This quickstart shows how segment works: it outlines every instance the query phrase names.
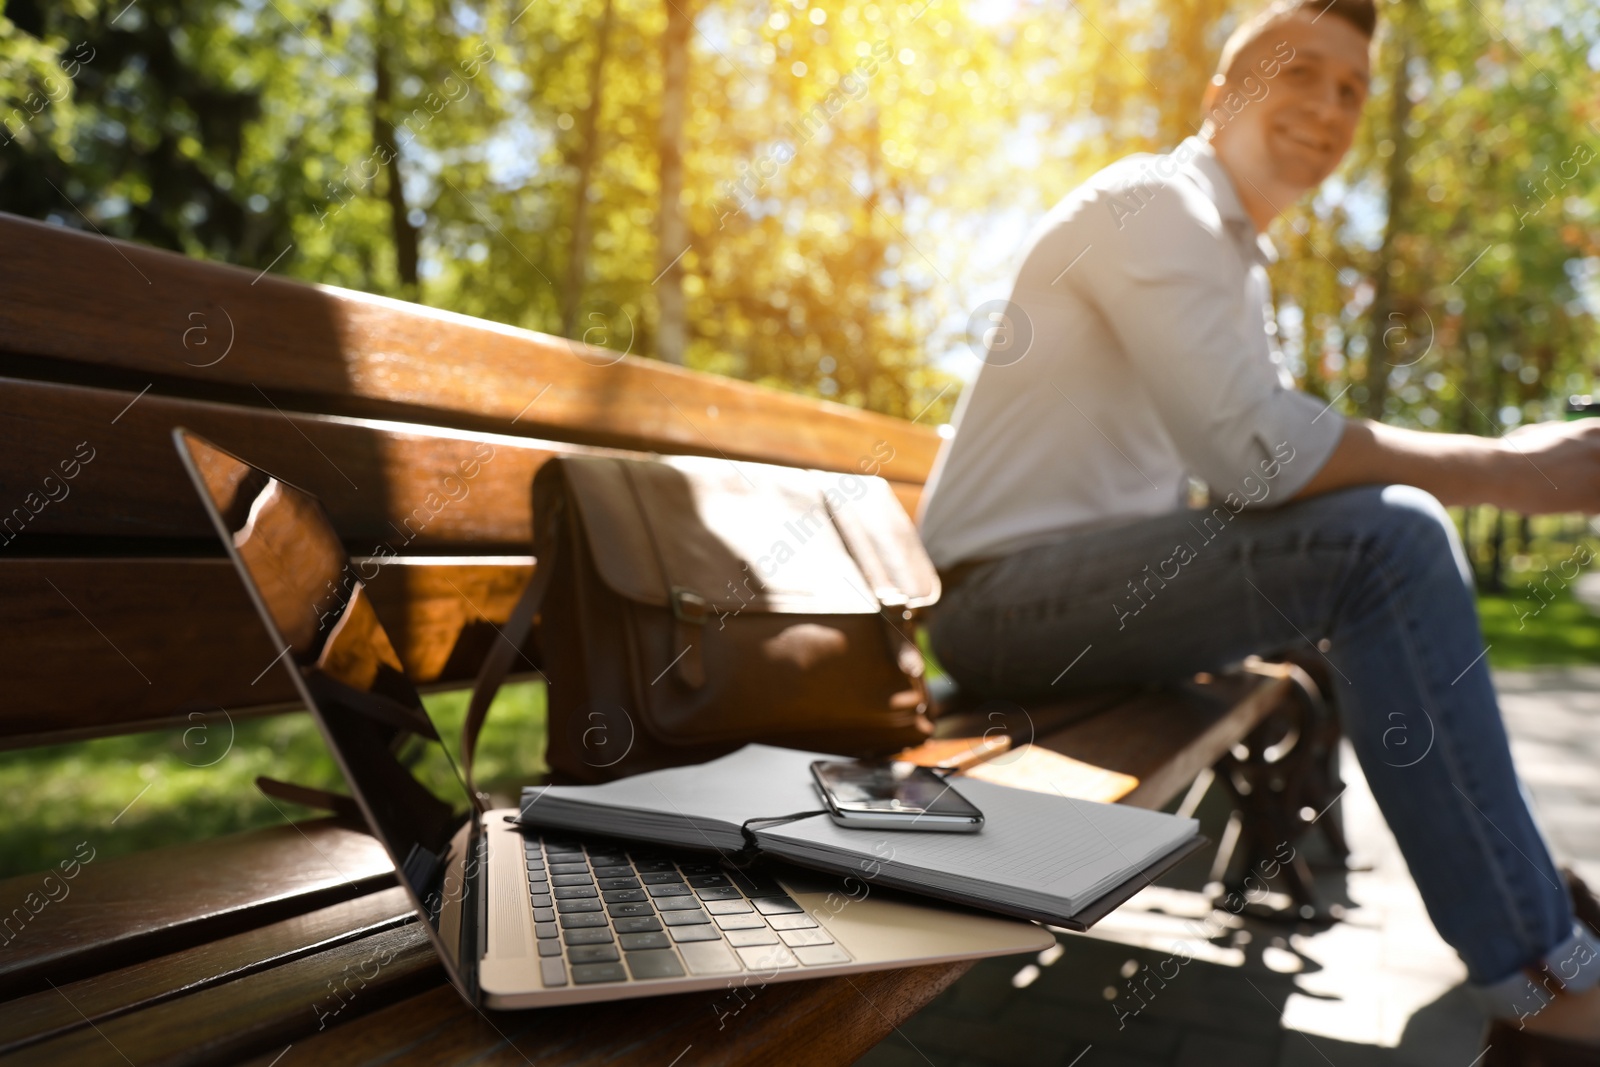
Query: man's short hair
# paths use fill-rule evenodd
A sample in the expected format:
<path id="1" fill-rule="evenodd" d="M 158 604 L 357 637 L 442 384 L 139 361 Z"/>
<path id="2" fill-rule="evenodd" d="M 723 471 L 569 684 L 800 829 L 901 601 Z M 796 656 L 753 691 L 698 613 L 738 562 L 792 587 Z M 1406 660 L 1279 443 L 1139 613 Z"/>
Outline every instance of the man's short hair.
<path id="1" fill-rule="evenodd" d="M 1354 27 L 1370 41 L 1376 30 L 1377 12 L 1374 0 L 1276 0 L 1272 4 L 1244 21 L 1229 36 L 1223 47 L 1216 72 L 1226 76 L 1230 75 L 1241 51 L 1256 40 L 1270 24 L 1284 17 L 1309 13 L 1314 20 L 1324 17 L 1335 17 Z"/>

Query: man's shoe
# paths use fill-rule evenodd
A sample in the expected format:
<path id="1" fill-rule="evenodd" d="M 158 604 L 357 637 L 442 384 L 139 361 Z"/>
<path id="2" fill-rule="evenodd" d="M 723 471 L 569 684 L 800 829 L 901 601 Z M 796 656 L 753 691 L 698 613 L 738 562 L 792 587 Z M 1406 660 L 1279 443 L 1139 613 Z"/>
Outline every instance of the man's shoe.
<path id="1" fill-rule="evenodd" d="M 1492 1022 L 1486 1039 L 1485 1054 L 1479 1062 L 1482 1067 L 1600 1067 L 1600 1047 L 1527 1031 L 1511 1021 L 1497 1019 Z M 1567 886 L 1576 918 L 1600 938 L 1600 901 L 1581 878 L 1570 868 L 1562 868 L 1560 872 Z"/>
<path id="2" fill-rule="evenodd" d="M 1491 1026 L 1486 1041 L 1486 1053 L 1478 1063 L 1480 1067 L 1600 1067 L 1600 1046 L 1588 1045 L 1518 1029 L 1515 1023 L 1496 1019 Z"/>

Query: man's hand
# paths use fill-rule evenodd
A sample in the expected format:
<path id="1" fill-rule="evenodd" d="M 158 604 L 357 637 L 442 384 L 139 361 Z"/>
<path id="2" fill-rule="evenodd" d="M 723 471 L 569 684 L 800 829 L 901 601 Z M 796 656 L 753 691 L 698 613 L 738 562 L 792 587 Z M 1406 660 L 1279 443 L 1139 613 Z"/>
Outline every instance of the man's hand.
<path id="1" fill-rule="evenodd" d="M 1600 513 L 1600 419 L 1530 424 L 1498 438 L 1406 430 L 1364 420 L 1351 420 L 1326 464 L 1296 495 L 1296 500 L 1355 485 L 1408 484 L 1429 491 L 1447 505 L 1490 504 L 1526 514 L 1561 512 Z"/>
<path id="2" fill-rule="evenodd" d="M 1584 419 L 1579 421 L 1534 423 L 1509 431 L 1499 442 L 1514 457 L 1504 477 L 1500 501 L 1488 501 L 1521 513 L 1571 512 L 1600 513 L 1600 419 Z"/>

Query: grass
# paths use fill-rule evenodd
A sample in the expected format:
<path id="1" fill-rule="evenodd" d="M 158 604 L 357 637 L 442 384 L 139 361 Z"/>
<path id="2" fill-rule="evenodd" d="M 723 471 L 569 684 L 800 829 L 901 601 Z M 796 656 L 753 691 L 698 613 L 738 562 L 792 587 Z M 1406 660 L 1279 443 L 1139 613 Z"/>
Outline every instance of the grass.
<path id="1" fill-rule="evenodd" d="M 0 804 L 7 815 L 0 829 L 0 878 L 44 869 L 71 855 L 78 842 L 91 841 L 99 858 L 311 817 L 317 812 L 264 797 L 252 784 L 258 775 L 343 791 L 343 784 L 312 721 L 305 715 L 284 715 L 0 753 Z M 1600 664 L 1600 621 L 1572 598 L 1570 587 L 1557 589 L 1547 603 L 1535 597 L 1528 582 L 1545 571 L 1524 559 L 1504 594 L 1482 594 L 1478 607 L 1491 666 L 1502 669 L 1544 665 Z M 492 789 L 512 795 L 516 784 L 544 771 L 545 693 L 541 682 L 507 685 L 496 700 L 478 750 L 478 777 Z M 468 693 L 460 689 L 423 698 L 454 756 Z"/>
<path id="2" fill-rule="evenodd" d="M 1600 664 L 1600 619 L 1572 597 L 1570 587 L 1556 591 L 1552 599 L 1547 592 L 1543 601 L 1525 587 L 1520 590 L 1513 584 L 1506 594 L 1481 594 L 1478 603 L 1480 622 L 1485 641 L 1489 647 L 1488 659 L 1492 668 L 1507 669 L 1541 666 Z"/>
<path id="3" fill-rule="evenodd" d="M 346 792 L 322 738 L 308 715 L 301 714 L 242 720 L 0 753 L 0 805 L 6 813 L 0 832 L 0 878 L 45 869 L 70 856 L 79 842 L 90 841 L 97 859 L 316 816 L 316 811 L 264 797 L 253 785 L 257 775 Z M 544 770 L 544 690 L 541 682 L 508 684 L 497 697 L 478 747 L 477 765 L 479 782 L 502 791 Z M 467 701 L 467 690 L 431 694 L 423 699 L 454 757 Z"/>

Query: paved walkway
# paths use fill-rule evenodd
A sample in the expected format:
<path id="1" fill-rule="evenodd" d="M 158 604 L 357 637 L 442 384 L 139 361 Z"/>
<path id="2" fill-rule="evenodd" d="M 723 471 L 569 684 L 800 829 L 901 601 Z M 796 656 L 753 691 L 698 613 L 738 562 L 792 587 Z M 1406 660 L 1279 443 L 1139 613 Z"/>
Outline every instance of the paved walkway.
<path id="1" fill-rule="evenodd" d="M 1325 899 L 1346 903 L 1348 919 L 1322 932 L 1300 931 L 1211 912 L 1202 891 L 1211 860 L 1209 849 L 1084 934 L 1061 933 L 1057 947 L 1037 957 L 985 961 L 858 1063 L 864 1067 L 992 1067 L 1035 1064 L 1080 1067 L 1388 1067 L 1469 1067 L 1479 1058 L 1483 1021 L 1462 987 L 1466 971 L 1433 928 L 1348 747 L 1342 771 L 1349 787 L 1341 802 L 1350 845 L 1371 870 L 1318 876 Z M 1600 877 L 1600 668 L 1583 667 L 1497 673 L 1515 759 L 1558 859 L 1572 864 L 1594 886 Z M 1214 787 L 1197 813 L 1209 837 L 1219 840 L 1227 810 Z"/>

